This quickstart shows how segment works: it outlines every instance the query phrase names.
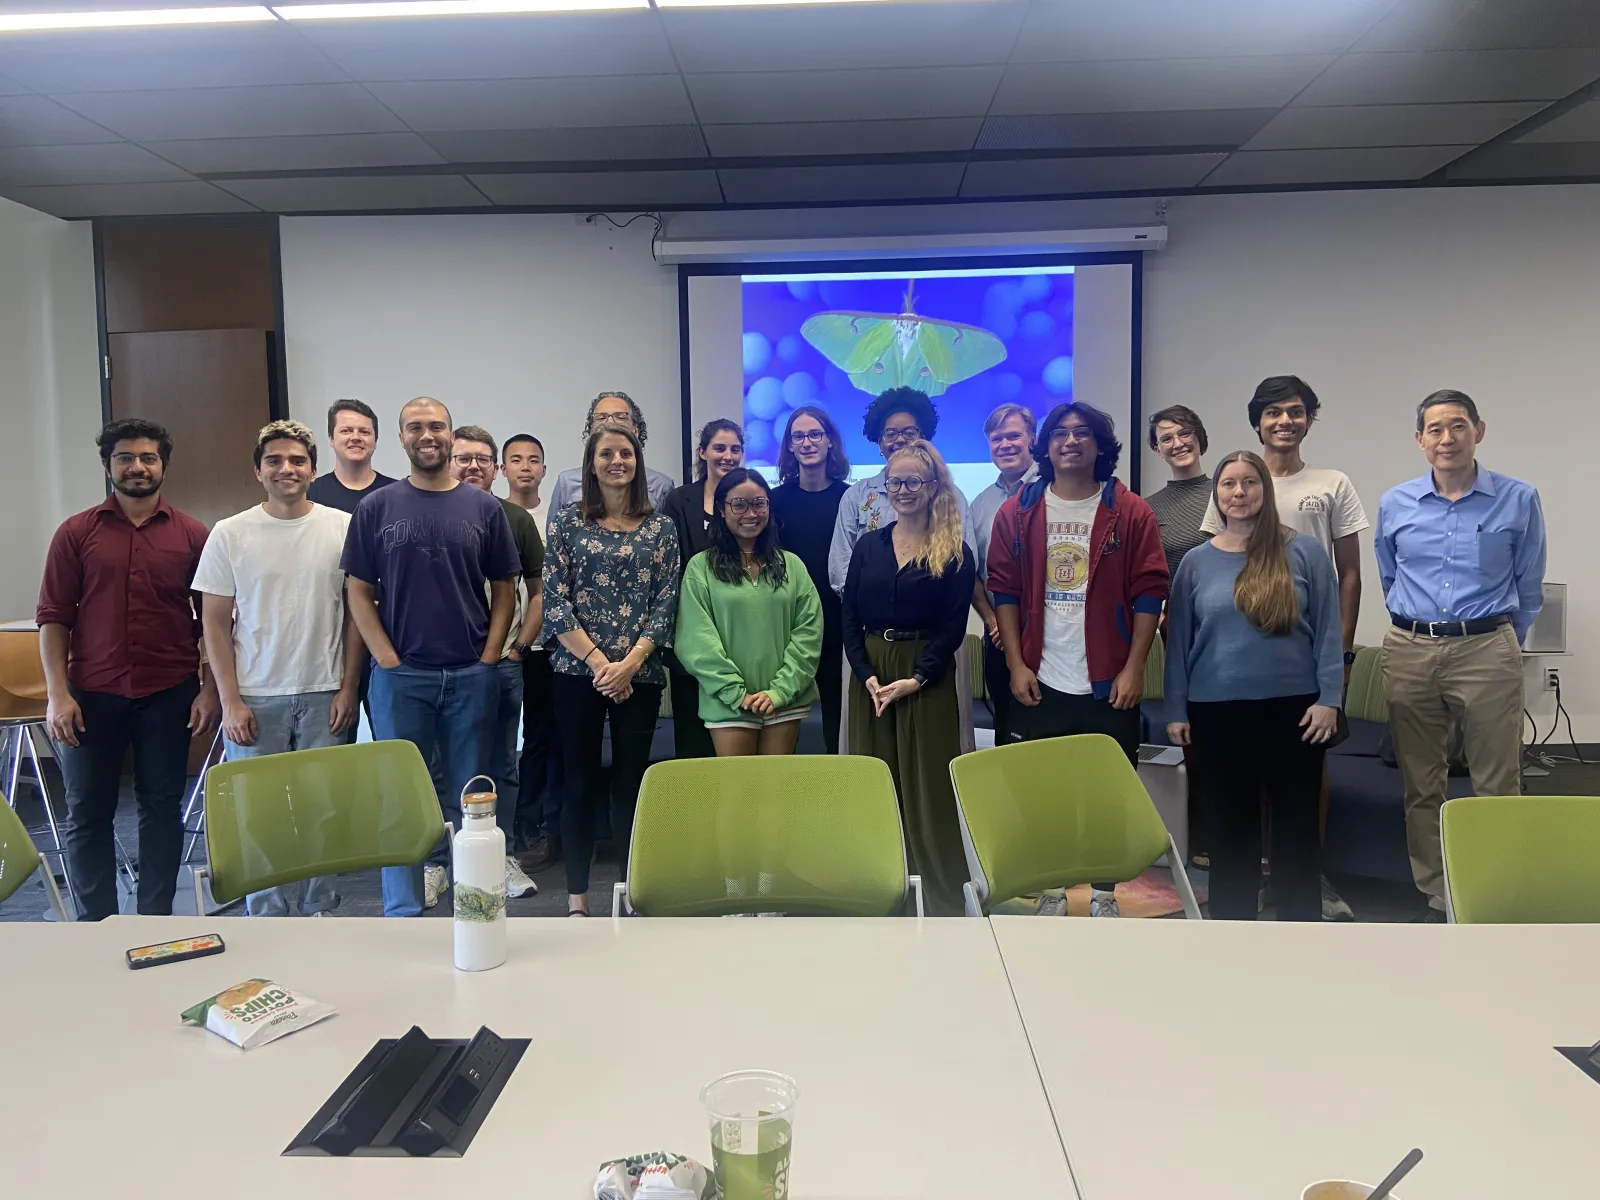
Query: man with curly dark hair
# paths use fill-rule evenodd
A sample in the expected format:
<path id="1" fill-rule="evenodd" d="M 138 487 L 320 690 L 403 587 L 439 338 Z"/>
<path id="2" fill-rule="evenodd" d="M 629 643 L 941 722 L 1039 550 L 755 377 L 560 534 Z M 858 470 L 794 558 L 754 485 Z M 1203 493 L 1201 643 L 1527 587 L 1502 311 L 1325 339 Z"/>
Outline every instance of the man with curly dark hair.
<path id="1" fill-rule="evenodd" d="M 591 402 L 585 419 L 582 440 L 586 440 L 599 425 L 607 423 L 619 424 L 631 429 L 642 445 L 647 442 L 648 434 L 646 422 L 640 407 L 626 393 L 618 391 L 604 391 Z M 572 468 L 558 475 L 551 493 L 548 510 L 551 523 L 562 509 L 579 500 L 582 488 L 582 468 Z M 646 466 L 646 483 L 651 502 L 659 511 L 676 485 L 671 475 Z M 547 535 L 547 530 L 540 530 L 541 536 Z"/>

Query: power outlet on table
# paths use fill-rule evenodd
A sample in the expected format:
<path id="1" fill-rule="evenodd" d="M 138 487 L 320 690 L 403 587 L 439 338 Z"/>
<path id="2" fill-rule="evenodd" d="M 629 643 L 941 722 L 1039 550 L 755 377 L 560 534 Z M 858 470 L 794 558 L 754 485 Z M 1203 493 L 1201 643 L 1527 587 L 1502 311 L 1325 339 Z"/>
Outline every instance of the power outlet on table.
<path id="1" fill-rule="evenodd" d="M 1560 686 L 1559 679 L 1559 672 L 1557 668 L 1547 668 L 1544 673 L 1543 680 L 1544 691 L 1553 692 L 1559 690 Z"/>

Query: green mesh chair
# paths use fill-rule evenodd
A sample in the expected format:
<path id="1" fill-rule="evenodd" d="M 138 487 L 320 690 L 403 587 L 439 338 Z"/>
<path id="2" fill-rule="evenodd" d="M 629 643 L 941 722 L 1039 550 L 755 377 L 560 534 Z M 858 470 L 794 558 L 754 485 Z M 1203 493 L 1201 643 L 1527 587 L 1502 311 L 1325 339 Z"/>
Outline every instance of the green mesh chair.
<path id="1" fill-rule="evenodd" d="M 210 769 L 205 778 L 205 831 L 208 867 L 195 869 L 197 911 L 205 913 L 203 883 L 209 874 L 213 898 L 223 905 L 256 891 L 303 879 L 386 866 L 414 865 L 423 861 L 446 831 L 428 768 L 414 743 L 395 740 L 322 748 L 225 762 Z"/>
<path id="2" fill-rule="evenodd" d="M 1164 677 L 1165 663 L 1164 640 L 1159 636 L 1153 641 L 1146 659 L 1143 677 L 1143 698 L 1147 700 L 1164 700 Z"/>
<path id="3" fill-rule="evenodd" d="M 1389 716 L 1381 663 L 1381 650 L 1377 647 L 1357 646 L 1345 698 L 1345 712 L 1348 719 L 1388 724 Z"/>
<path id="4" fill-rule="evenodd" d="M 1600 923 L 1600 797 L 1580 796 L 1469 797 L 1447 800 L 1440 811 L 1448 919 L 1456 923 Z"/>
<path id="5" fill-rule="evenodd" d="M 920 879 L 908 875 L 896 792 L 887 765 L 872 757 L 788 755 L 665 761 L 651 766 L 643 778 L 633 825 L 627 879 L 614 887 L 613 916 L 628 910 L 646 916 L 720 916 L 755 913 L 888 917 L 906 912 L 909 897 L 917 916 L 923 914 Z"/>
<path id="6" fill-rule="evenodd" d="M 1011 744 L 960 756 L 952 761 L 951 769 L 971 880 L 964 887 L 968 916 L 988 916 L 996 905 L 1025 895 L 1097 881 L 1129 881 L 1166 855 L 1187 917 L 1202 919 L 1180 855 L 1142 783 L 1115 740 L 1103 734 L 1087 734 Z"/>
<path id="7" fill-rule="evenodd" d="M 16 893 L 36 869 L 43 869 L 43 878 L 53 911 L 61 921 L 70 919 L 52 873 L 44 861 L 21 820 L 2 795 L 0 797 L 0 904 Z"/>

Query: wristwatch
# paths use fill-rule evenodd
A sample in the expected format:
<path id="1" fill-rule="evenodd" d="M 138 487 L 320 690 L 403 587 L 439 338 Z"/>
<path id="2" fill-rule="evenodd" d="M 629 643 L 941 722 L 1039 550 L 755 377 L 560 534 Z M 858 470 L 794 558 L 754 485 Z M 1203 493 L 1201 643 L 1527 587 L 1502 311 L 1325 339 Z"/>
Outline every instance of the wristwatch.
<path id="1" fill-rule="evenodd" d="M 1352 650 L 1345 651 L 1343 657 L 1344 665 L 1348 667 L 1353 665 L 1356 659 L 1356 652 Z"/>
<path id="2" fill-rule="evenodd" d="M 534 644 L 524 642 L 515 644 L 512 649 L 520 656 L 525 656 L 531 652 L 536 648 Z"/>

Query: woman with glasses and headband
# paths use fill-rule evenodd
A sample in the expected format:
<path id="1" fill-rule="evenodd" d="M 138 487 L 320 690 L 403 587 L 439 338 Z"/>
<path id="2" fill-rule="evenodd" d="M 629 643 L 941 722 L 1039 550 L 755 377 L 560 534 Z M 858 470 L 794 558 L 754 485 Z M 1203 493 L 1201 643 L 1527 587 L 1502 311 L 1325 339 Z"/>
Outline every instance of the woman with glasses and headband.
<path id="1" fill-rule="evenodd" d="M 710 545 L 690 560 L 680 591 L 676 649 L 680 665 L 698 681 L 698 711 L 719 756 L 793 753 L 800 723 L 816 695 L 815 676 L 822 635 L 821 609 L 816 589 L 799 558 L 781 548 L 766 481 L 756 472 L 739 467 L 721 478 L 714 495 Z"/>
<path id="2" fill-rule="evenodd" d="M 828 556 L 841 499 L 848 489 L 849 465 L 838 429 L 826 411 L 818 406 L 803 406 L 790 413 L 777 456 L 780 484 L 771 494 L 771 507 L 784 547 L 799 557 L 818 593 L 822 612 L 822 644 L 815 680 L 821 705 L 825 749 L 831 754 L 839 753 L 843 651 L 839 597 L 828 582 Z"/>
<path id="3" fill-rule="evenodd" d="M 844 647 L 852 672 L 849 703 L 849 744 L 854 752 L 878 757 L 889 765 L 899 795 L 911 869 L 921 875 L 931 914 L 958 915 L 967 868 L 949 771 L 950 760 L 959 752 L 961 730 L 955 660 L 964 640 L 975 575 L 974 555 L 963 539 L 960 507 L 946 464 L 930 443 L 919 439 L 890 453 L 884 478 L 894 520 L 859 537 L 852 554 L 842 593 Z"/>
<path id="4" fill-rule="evenodd" d="M 713 502 L 718 485 L 732 471 L 742 466 L 745 439 L 741 427 L 729 419 L 716 419 L 707 423 L 699 433 L 694 479 L 670 493 L 660 511 L 672 522 L 678 538 L 681 569 L 686 567 L 693 557 L 711 545 Z M 675 758 L 712 757 L 716 750 L 697 714 L 699 690 L 695 677 L 680 665 L 674 650 L 667 653 L 673 721 Z"/>

